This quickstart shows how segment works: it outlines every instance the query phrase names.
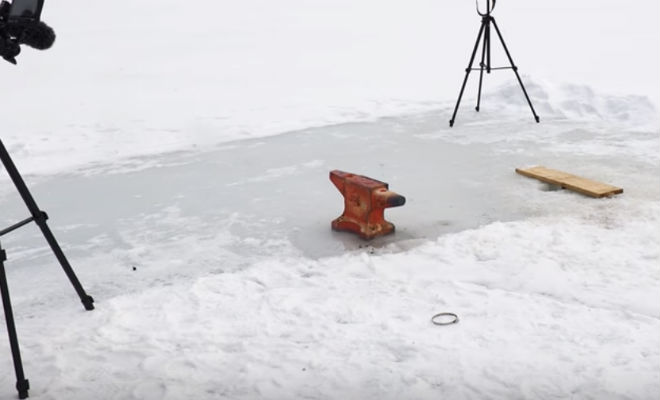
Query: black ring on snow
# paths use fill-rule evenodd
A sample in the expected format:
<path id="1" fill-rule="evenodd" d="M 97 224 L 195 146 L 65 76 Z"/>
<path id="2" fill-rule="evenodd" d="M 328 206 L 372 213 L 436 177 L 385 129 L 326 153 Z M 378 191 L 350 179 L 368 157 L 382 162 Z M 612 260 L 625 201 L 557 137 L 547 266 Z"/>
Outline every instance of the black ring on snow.
<path id="1" fill-rule="evenodd" d="M 456 313 L 444 312 L 443 313 L 439 313 L 435 315 L 431 318 L 431 322 L 435 325 L 442 326 L 450 325 L 458 323 L 459 319 L 459 318 Z M 448 317 L 446 316 L 453 317 L 453 319 L 449 321 L 445 322 L 442 322 L 436 321 L 436 318 L 443 317 Z"/>

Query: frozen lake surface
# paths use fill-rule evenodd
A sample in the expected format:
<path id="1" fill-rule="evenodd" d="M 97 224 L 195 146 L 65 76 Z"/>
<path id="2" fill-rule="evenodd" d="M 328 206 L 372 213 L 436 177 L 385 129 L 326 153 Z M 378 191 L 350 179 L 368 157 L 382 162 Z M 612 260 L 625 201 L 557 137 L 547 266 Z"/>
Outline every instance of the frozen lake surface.
<path id="1" fill-rule="evenodd" d="M 657 223 L 660 218 L 656 132 L 622 128 L 616 124 L 551 120 L 538 125 L 527 119 L 488 123 L 468 113 L 462 126 L 449 129 L 441 113 L 431 112 L 302 130 L 272 137 L 232 142 L 197 151 L 171 153 L 90 166 L 71 173 L 26 178 L 39 205 L 51 215 L 50 224 L 87 291 L 96 298 L 96 311 L 84 313 L 36 227 L 28 226 L 3 238 L 9 279 L 32 398 L 255 398 L 422 398 L 544 397 L 645 398 L 658 392 L 659 359 L 657 289 L 660 279 Z M 342 169 L 382 180 L 408 199 L 405 206 L 387 210 L 386 217 L 397 225 L 396 234 L 368 242 L 346 233 L 331 232 L 330 221 L 342 212 L 343 199 L 327 177 L 331 169 Z M 625 187 L 623 195 L 597 201 L 514 174 L 514 168 L 540 164 Z M 3 227 L 25 217 L 26 210 L 10 186 L 4 185 L 0 202 Z M 462 322 L 441 332 L 427 320 L 438 311 L 458 312 Z M 0 391 L 11 397 L 12 374 L 3 374 Z M 0 347 L 1 358 L 8 360 L 8 348 Z"/>
<path id="2" fill-rule="evenodd" d="M 91 236 L 108 235 L 101 251 L 132 247 L 120 235 L 121 228 L 134 223 L 159 223 L 158 215 L 167 210 L 211 230 L 228 230 L 233 235 L 258 242 L 273 239 L 289 240 L 300 253 L 313 258 L 336 255 L 365 246 L 380 247 L 399 242 L 403 247 L 447 233 L 476 227 L 497 221 L 510 221 L 557 212 L 556 205 L 537 192 L 554 188 L 514 174 L 515 167 L 545 165 L 624 186 L 625 182 L 636 181 L 642 160 L 567 153 L 566 149 L 578 148 L 599 134 L 569 124 L 538 125 L 528 121 L 489 125 L 476 124 L 450 129 L 437 113 L 424 113 L 405 117 L 386 118 L 370 123 L 342 124 L 293 132 L 273 137 L 233 142 L 194 152 L 180 152 L 126 160 L 118 164 L 95 166 L 76 173 L 43 178 L 32 188 L 40 205 L 54 217 L 53 223 L 65 223 L 69 227 L 59 236 L 72 244 L 86 242 Z M 343 209 L 343 199 L 328 179 L 329 170 L 338 169 L 368 176 L 389 183 L 390 189 L 408 198 L 405 206 L 386 210 L 386 217 L 398 227 L 395 234 L 367 242 L 345 233 L 334 233 L 329 228 L 330 221 L 340 215 Z M 6 199 L 3 218 L 22 215 L 22 204 Z M 537 142 L 549 136 L 560 138 L 564 151 L 557 152 L 557 145 L 547 147 Z M 639 132 L 640 140 L 651 140 L 653 136 Z M 644 166 L 648 174 L 657 173 L 657 168 Z M 182 232 L 196 228 L 187 224 L 181 227 Z M 262 250 L 248 247 L 245 255 Z M 498 132 L 517 132 L 510 138 Z"/>

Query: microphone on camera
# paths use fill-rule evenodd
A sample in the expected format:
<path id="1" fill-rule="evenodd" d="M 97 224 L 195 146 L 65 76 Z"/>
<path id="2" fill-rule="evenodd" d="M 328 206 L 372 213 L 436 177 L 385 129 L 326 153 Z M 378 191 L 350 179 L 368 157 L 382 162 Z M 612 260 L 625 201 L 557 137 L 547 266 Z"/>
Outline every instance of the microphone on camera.
<path id="1" fill-rule="evenodd" d="M 52 46 L 56 37 L 54 30 L 42 21 L 22 22 L 24 21 L 12 21 L 6 25 L 6 31 L 13 37 L 15 37 L 19 44 L 23 44 L 39 50 L 46 50 Z"/>

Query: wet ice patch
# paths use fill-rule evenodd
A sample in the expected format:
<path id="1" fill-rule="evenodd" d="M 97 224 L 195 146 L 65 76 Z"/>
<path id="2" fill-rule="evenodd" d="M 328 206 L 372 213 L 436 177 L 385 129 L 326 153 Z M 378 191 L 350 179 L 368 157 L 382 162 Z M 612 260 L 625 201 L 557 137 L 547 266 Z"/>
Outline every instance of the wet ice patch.
<path id="1" fill-rule="evenodd" d="M 316 169 L 324 166 L 325 162 L 322 160 L 313 160 L 298 164 L 275 168 L 266 169 L 263 173 L 258 176 L 245 179 L 245 180 L 228 183 L 227 186 L 235 186 L 249 183 L 266 182 L 276 180 L 285 177 L 292 177 L 304 173 L 305 170 Z"/>

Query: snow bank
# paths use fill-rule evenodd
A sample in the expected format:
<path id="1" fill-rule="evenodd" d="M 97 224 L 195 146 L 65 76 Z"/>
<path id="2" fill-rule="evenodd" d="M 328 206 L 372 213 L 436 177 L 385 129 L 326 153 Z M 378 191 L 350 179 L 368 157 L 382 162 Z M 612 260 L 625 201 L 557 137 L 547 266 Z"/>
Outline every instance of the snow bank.
<path id="1" fill-rule="evenodd" d="M 450 129 L 438 122 L 438 128 L 430 133 L 419 133 L 420 137 L 462 144 L 486 143 L 496 151 L 521 152 L 533 143 L 536 147 L 541 146 L 547 151 L 571 154 L 595 155 L 616 157 L 625 156 L 656 165 L 659 161 L 660 147 L 660 115 L 654 105 L 645 97 L 631 95 L 623 96 L 599 93 L 589 86 L 570 84 L 559 84 L 523 77 L 527 89 L 537 113 L 541 119 L 540 124 L 534 123 L 533 116 L 517 81 L 505 83 L 483 94 L 480 112 L 475 112 L 476 97 L 469 96 L 462 101 L 456 120 L 456 126 Z M 448 108 L 419 114 L 418 119 L 425 119 L 432 113 L 450 113 Z"/>
<path id="2" fill-rule="evenodd" d="M 571 84 L 554 84 L 545 80 L 537 81 L 532 78 L 523 76 L 524 82 L 537 113 L 543 116 L 542 121 L 559 119 L 566 120 L 614 125 L 620 128 L 624 126 L 629 129 L 637 129 L 651 131 L 657 131 L 659 126 L 658 111 L 648 97 L 632 95 L 622 96 L 595 92 L 594 88 L 585 85 Z M 492 94 L 488 93 L 485 102 L 486 109 L 493 102 L 497 107 L 501 107 L 508 113 L 514 115 L 523 115 L 527 104 L 519 84 L 513 80 L 508 83 L 499 87 Z"/>
<path id="3" fill-rule="evenodd" d="M 34 399 L 65 398 L 179 399 L 183 397 L 248 399 L 312 398 L 417 399 L 514 398 L 654 398 L 660 391 L 659 305 L 656 300 L 660 276 L 660 242 L 655 224 L 660 220 L 660 202 L 635 204 L 620 199 L 609 212 L 576 216 L 543 217 L 491 225 L 442 237 L 405 252 L 395 245 L 382 249 L 368 248 L 345 255 L 313 261 L 283 250 L 286 245 L 235 270 L 232 265 L 245 262 L 218 252 L 219 241 L 190 231 L 170 245 L 152 246 L 149 238 L 134 238 L 136 247 L 147 251 L 138 270 L 116 274 L 114 286 L 91 285 L 100 303 L 93 313 L 74 312 L 69 301 L 55 312 L 51 307 L 30 307 L 30 317 L 19 317 L 29 375 L 41 377 L 32 381 Z M 206 263 L 222 266 L 222 270 L 205 275 L 157 282 L 136 292 L 120 289 L 148 279 L 150 268 L 189 271 Z M 429 323 L 430 316 L 443 311 L 457 312 L 461 319 L 458 325 L 440 328 Z M 99 253 L 93 258 L 95 265 L 111 265 L 113 260 Z M 8 374 L 0 378 L 0 391 L 9 392 L 11 380 Z M 19 292 L 17 309 L 26 306 Z M 195 246 L 193 259 L 186 250 L 187 246 Z"/>
<path id="4" fill-rule="evenodd" d="M 9 94 L 0 111 L 3 128 L 2 138 L 24 173 L 50 174 L 133 157 L 173 151 L 205 149 L 229 141 L 273 135 L 297 129 L 427 111 L 441 114 L 444 126 L 449 119 L 479 22 L 471 2 L 452 3 L 420 0 L 406 2 L 333 0 L 310 3 L 298 0 L 277 2 L 200 0 L 192 7 L 186 2 L 136 0 L 122 6 L 110 1 L 63 0 L 45 5 L 44 18 L 59 32 L 55 46 L 46 53 L 25 49 L 17 67 L 2 63 L 2 92 Z M 649 101 L 635 97 L 620 97 L 630 93 L 650 97 L 657 96 L 657 26 L 657 1 L 639 1 L 636 7 L 621 7 L 618 2 L 593 0 L 586 6 L 601 17 L 590 16 L 591 28 L 587 33 L 572 1 L 560 0 L 536 10 L 520 0 L 498 6 L 498 17 L 507 40 L 524 77 L 541 117 L 585 118 L 603 121 L 648 121 Z M 511 71 L 497 71 L 486 78 L 483 110 L 510 108 L 509 117 L 529 117 Z M 638 73 L 621 74 L 623 53 L 641 48 L 634 68 Z M 466 97 L 457 122 L 458 129 L 473 107 Z M 629 35 L 611 33 L 611 27 L 626 19 Z M 539 19 L 538 12 L 561 16 L 562 30 L 556 30 L 555 19 Z M 499 80 L 513 84 L 499 91 L 491 89 Z M 549 73 L 570 67 L 570 71 L 543 81 Z M 585 86 L 555 87 L 564 82 L 584 82 Z M 465 95 L 474 97 L 475 74 Z M 609 79 L 583 73 L 596 69 Z M 582 45 L 596 31 L 599 39 Z M 533 23 L 534 35 L 526 35 Z M 482 115 L 480 121 L 493 120 Z"/>

